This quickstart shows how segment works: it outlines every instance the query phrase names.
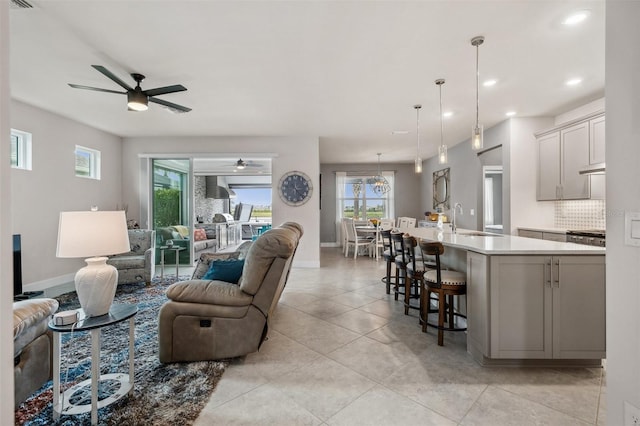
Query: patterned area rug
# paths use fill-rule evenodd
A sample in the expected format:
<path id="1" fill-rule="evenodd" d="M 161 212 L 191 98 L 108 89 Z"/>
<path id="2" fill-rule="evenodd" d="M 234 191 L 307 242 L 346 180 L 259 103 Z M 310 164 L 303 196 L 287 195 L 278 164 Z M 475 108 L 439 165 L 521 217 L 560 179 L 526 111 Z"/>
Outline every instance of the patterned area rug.
<path id="1" fill-rule="evenodd" d="M 160 307 L 167 299 L 165 295 L 166 288 L 175 281 L 175 276 L 165 276 L 164 280 L 155 279 L 151 285 L 137 284 L 119 285 L 113 303 L 136 303 L 139 311 L 135 317 L 135 383 L 133 396 L 126 396 L 111 405 L 98 410 L 99 425 L 191 425 L 206 403 L 228 364 L 224 361 L 161 364 L 158 359 L 158 332 L 157 320 Z M 90 413 L 72 416 L 63 414 L 57 421 L 53 421 L 52 398 L 52 382 L 50 381 L 19 407 L 15 414 L 15 425 L 48 425 L 65 426 L 90 424 Z M 67 388 L 90 377 L 90 336 L 88 331 L 62 334 L 62 361 L 61 372 L 63 387 Z M 128 343 L 129 321 L 102 329 L 101 374 L 126 373 L 128 369 Z M 59 311 L 79 308 L 76 293 L 72 292 L 56 298 L 60 303 Z M 109 383 L 100 383 L 99 399 L 103 398 Z M 179 280 L 187 280 L 188 276 L 181 276 Z"/>

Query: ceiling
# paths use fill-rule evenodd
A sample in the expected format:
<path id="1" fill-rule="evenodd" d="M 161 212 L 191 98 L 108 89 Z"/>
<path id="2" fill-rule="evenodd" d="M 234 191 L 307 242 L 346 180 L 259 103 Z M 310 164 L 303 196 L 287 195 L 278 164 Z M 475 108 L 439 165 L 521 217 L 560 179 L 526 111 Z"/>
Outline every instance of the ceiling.
<path id="1" fill-rule="evenodd" d="M 440 138 L 439 104 L 436 78 L 446 79 L 442 92 L 443 109 L 454 113 L 444 121 L 444 142 L 450 146 L 467 139 L 475 119 L 475 50 L 469 40 L 483 34 L 485 42 L 480 48 L 480 81 L 490 78 L 499 80 L 493 87 L 480 87 L 480 122 L 487 128 L 505 119 L 505 112 L 515 110 L 518 116 L 552 116 L 604 96 L 604 1 L 305 1 L 87 0 L 83 1 L 29 0 L 33 9 L 11 9 L 11 89 L 13 98 L 121 136 L 296 135 L 319 137 L 321 163 L 376 163 L 376 152 L 382 152 L 382 162 L 412 162 L 416 152 L 416 114 L 413 104 L 423 104 L 420 116 L 421 155 L 426 158 L 435 154 Z M 123 95 L 72 89 L 66 83 L 120 90 L 116 84 L 92 68 L 92 64 L 103 65 L 126 82 L 133 83 L 128 73 L 144 73 L 143 89 L 178 84 L 186 86 L 188 91 L 157 97 L 192 108 L 190 113 L 174 114 L 153 103 L 147 112 L 129 112 Z M 568 13 L 585 8 L 592 12 L 584 23 L 571 27 L 561 24 Z M 584 81 L 570 88 L 564 81 L 578 76 Z M 409 133 L 393 135 L 398 129 Z"/>

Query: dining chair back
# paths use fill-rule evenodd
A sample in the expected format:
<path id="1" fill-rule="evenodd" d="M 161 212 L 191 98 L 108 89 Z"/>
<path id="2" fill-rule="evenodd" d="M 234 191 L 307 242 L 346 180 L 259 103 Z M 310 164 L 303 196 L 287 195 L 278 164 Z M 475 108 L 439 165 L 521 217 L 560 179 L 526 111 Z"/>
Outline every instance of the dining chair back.
<path id="1" fill-rule="evenodd" d="M 394 220 L 395 219 L 381 219 L 379 225 L 380 228 L 384 230 L 387 230 L 393 228 L 395 223 Z"/>
<path id="2" fill-rule="evenodd" d="M 360 247 L 367 247 L 369 256 L 372 254 L 372 249 L 371 244 L 375 242 L 370 238 L 363 237 L 358 235 L 356 231 L 356 224 L 354 220 L 350 218 L 343 218 L 343 224 L 345 231 L 346 236 L 345 245 L 345 257 L 349 256 L 348 255 L 350 245 L 354 247 L 354 259 L 357 259 L 358 251 Z"/>
<path id="3" fill-rule="evenodd" d="M 416 218 L 406 217 L 399 217 L 397 226 L 400 228 L 412 228 L 416 226 Z"/>

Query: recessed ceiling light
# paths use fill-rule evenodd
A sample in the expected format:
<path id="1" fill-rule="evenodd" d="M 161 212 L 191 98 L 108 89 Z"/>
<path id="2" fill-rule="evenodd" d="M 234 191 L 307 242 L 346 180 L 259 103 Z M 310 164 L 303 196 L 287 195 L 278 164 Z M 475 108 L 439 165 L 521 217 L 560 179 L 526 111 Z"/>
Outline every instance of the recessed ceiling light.
<path id="1" fill-rule="evenodd" d="M 494 86 L 497 82 L 497 80 L 495 79 L 490 79 L 483 82 L 483 86 L 488 87 Z"/>
<path id="2" fill-rule="evenodd" d="M 573 13 L 566 17 L 562 24 L 570 26 L 576 25 L 582 22 L 588 18 L 590 14 L 590 10 L 582 10 Z"/>
<path id="3" fill-rule="evenodd" d="M 448 118 L 452 116 L 453 114 L 453 112 L 451 111 L 447 111 L 443 113 L 443 117 L 446 118 Z"/>
<path id="4" fill-rule="evenodd" d="M 514 116 L 518 113 L 515 111 L 509 111 L 504 114 L 509 117 Z"/>
<path id="5" fill-rule="evenodd" d="M 579 84 L 583 81 L 582 80 L 581 78 L 574 78 L 569 80 L 568 80 L 564 83 L 568 86 L 574 86 Z"/>
<path id="6" fill-rule="evenodd" d="M 394 135 L 404 135 L 409 134 L 409 131 L 405 130 L 395 130 L 391 132 L 393 136 Z"/>

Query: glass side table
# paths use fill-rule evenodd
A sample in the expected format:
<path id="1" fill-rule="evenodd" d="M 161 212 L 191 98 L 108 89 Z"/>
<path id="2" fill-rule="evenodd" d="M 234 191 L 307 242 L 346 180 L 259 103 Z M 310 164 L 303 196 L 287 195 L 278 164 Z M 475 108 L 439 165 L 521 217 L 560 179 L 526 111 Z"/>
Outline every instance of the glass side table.
<path id="1" fill-rule="evenodd" d="M 98 409 L 112 404 L 127 394 L 132 394 L 134 385 L 134 330 L 135 326 L 134 317 L 138 310 L 136 304 L 112 304 L 109 313 L 101 316 L 82 319 L 74 325 L 55 325 L 52 320 L 47 324 L 53 333 L 53 417 L 56 421 L 61 414 L 70 415 L 75 415 L 91 411 L 91 425 L 98 425 Z M 76 331 L 89 331 L 91 338 L 91 378 L 75 385 L 60 394 L 60 378 L 61 338 L 62 334 Z M 129 319 L 129 374 L 119 373 L 100 375 L 101 329 Z M 109 381 L 115 383 L 112 393 L 102 400 L 98 400 L 98 386 L 100 381 Z M 90 384 L 90 401 L 82 397 Z M 78 309 L 80 318 L 85 317 L 84 310 Z"/>
<path id="2" fill-rule="evenodd" d="M 160 246 L 159 248 L 161 252 L 160 260 L 161 270 L 161 280 L 164 276 L 165 256 L 165 250 L 171 250 L 175 251 L 175 257 L 176 275 L 176 279 L 178 278 L 179 270 L 179 252 L 187 248 L 175 245 L 174 245 L 172 246 Z"/>

